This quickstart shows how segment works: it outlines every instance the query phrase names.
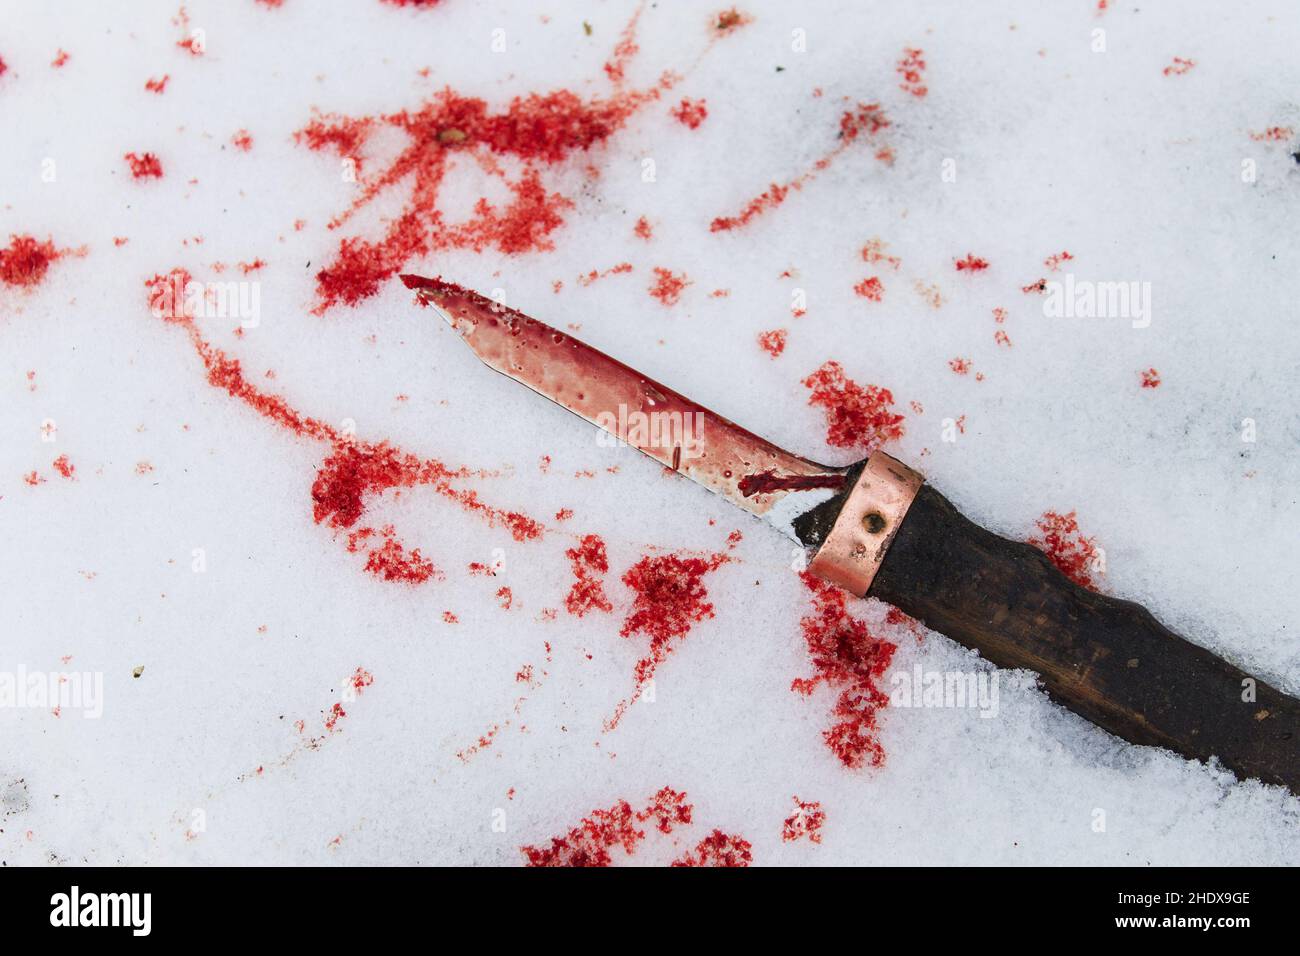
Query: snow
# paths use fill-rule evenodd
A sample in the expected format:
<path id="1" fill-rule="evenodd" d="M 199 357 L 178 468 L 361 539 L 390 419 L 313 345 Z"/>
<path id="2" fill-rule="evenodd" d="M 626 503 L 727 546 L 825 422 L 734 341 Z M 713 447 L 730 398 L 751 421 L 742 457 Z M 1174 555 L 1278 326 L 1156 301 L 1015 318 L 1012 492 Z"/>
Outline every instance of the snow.
<path id="1" fill-rule="evenodd" d="M 366 0 L 325 15 L 317 4 L 194 1 L 185 12 L 207 41 L 202 57 L 184 51 L 174 3 L 5 5 L 0 84 L 0 242 L 25 233 L 69 251 L 31 292 L 0 285 L 1 669 L 102 674 L 104 716 L 2 707 L 0 858 L 7 863 L 522 863 L 519 846 L 543 842 L 621 797 L 640 804 L 665 785 L 688 792 L 696 823 L 671 837 L 653 833 L 629 863 L 666 863 L 716 827 L 751 840 L 756 864 L 1293 864 L 1300 853 L 1296 797 L 1150 748 L 1130 747 L 1050 703 L 1023 674 L 1001 673 L 996 717 L 968 708 L 886 709 L 881 769 L 846 770 L 821 742 L 834 693 L 792 694 L 791 680 L 811 674 L 798 624 L 810 605 L 786 537 L 627 450 L 600 446 L 592 428 L 487 369 L 394 279 L 360 304 L 315 314 L 315 277 L 347 235 L 378 238 L 410 188 L 396 187 L 339 230 L 326 228 L 356 195 L 334 156 L 294 142 L 316 110 L 358 116 L 414 109 L 447 85 L 501 109 L 516 95 L 565 87 L 587 97 L 611 94 L 605 64 L 635 6 L 445 2 L 423 10 Z M 1297 138 L 1251 138 L 1272 127 L 1300 128 L 1294 95 L 1300 26 L 1286 2 L 1114 5 L 1070 4 L 741 4 L 754 21 L 711 44 L 709 8 L 663 1 L 641 12 L 626 85 L 645 90 L 671 69 L 682 81 L 592 151 L 543 168 L 545 187 L 573 199 L 547 252 L 446 251 L 412 259 L 410 269 L 492 290 L 794 452 L 841 465 L 858 456 L 824 445 L 825 419 L 800 381 L 831 358 L 855 381 L 891 388 L 907 432 L 890 447 L 985 527 L 1025 540 L 1043 511 L 1070 511 L 1105 550 L 1104 591 L 1146 604 L 1167 625 L 1293 693 L 1300 692 L 1296 566 L 1300 255 Z M 367 520 L 392 524 L 446 574 L 419 586 L 379 580 L 312 511 L 311 486 L 329 446 L 295 437 L 209 384 L 183 329 L 150 315 L 144 281 L 181 265 L 205 281 L 256 280 L 261 321 L 206 320 L 200 327 L 260 388 L 357 437 L 497 474 L 467 483 L 492 504 L 530 513 L 552 530 L 522 543 L 422 487 L 373 501 Z M 646 553 L 718 554 L 735 528 L 745 537 L 705 582 L 716 616 L 697 624 L 658 669 L 653 702 L 635 702 L 613 732 L 603 725 L 632 690 L 645 638 L 618 634 L 632 598 L 618 577 Z M 1069 274 L 1078 280 L 1151 282 L 1153 320 L 1049 318 L 1024 285 Z M 841 113 L 859 101 L 882 104 L 892 164 L 855 143 L 775 208 L 732 232 L 709 231 L 775 182 L 791 182 L 836 148 Z M 981 671 L 988 665 L 937 633 L 918 640 L 870 600 L 852 609 L 900 647 L 889 671 Z M 610 612 L 573 617 L 562 606 L 572 578 L 564 551 L 589 532 L 608 543 Z M 442 198 L 448 222 L 468 218 L 491 177 L 467 163 L 450 174 Z M 824 807 L 823 843 L 781 841 L 793 794 Z M 658 266 L 692 279 L 672 308 L 647 294 Z M 923 97 L 895 71 L 907 48 L 924 50 Z M 124 153 L 156 153 L 164 178 L 132 181 Z M 682 97 L 707 101 L 707 118 L 692 131 L 670 115 Z M 787 349 L 774 360 L 755 341 L 771 328 L 789 329 Z M 878 236 L 900 266 L 863 261 L 862 246 Z M 626 261 L 635 269 L 582 286 L 576 277 Z M 353 699 L 340 697 L 360 666 L 375 679 Z M 852 292 L 872 274 L 885 285 L 880 303 Z M 389 129 L 368 149 L 392 157 L 402 138 Z M 496 576 L 470 575 L 469 562 L 500 563 Z M 1052 273 L 1043 260 L 1065 249 L 1075 257 Z M 791 315 L 793 290 L 805 290 L 807 315 Z M 457 757 L 496 724 L 489 747 Z M 990 268 L 957 271 L 969 252 Z M 50 465 L 66 453 L 75 481 Z M 531 662 L 541 686 L 515 679 Z M 1175 56 L 1196 65 L 1165 76 Z"/>

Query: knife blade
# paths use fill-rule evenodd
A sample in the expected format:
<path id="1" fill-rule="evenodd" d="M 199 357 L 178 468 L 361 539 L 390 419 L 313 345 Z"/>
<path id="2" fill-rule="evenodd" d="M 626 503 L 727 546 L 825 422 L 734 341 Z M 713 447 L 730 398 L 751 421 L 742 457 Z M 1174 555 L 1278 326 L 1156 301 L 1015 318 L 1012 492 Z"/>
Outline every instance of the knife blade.
<path id="1" fill-rule="evenodd" d="M 1162 746 L 1191 759 L 1220 763 L 1240 777 L 1253 777 L 1300 793 L 1300 701 L 1166 629 L 1146 608 L 1084 588 L 1067 579 L 1038 548 L 1001 538 L 971 522 L 916 472 L 879 449 L 849 468 L 828 467 L 792 454 L 563 332 L 469 289 L 438 278 L 401 275 L 421 304 L 435 307 L 483 362 L 779 529 L 809 551 L 808 571 L 861 597 L 880 598 L 1003 667 L 1034 670 L 1049 697 L 1132 744 Z"/>

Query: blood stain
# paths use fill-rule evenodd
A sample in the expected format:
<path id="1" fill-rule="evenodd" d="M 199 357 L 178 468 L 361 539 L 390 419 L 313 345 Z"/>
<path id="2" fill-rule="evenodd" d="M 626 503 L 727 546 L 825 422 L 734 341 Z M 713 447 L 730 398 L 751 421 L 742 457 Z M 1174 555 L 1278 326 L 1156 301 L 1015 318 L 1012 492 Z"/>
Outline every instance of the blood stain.
<path id="1" fill-rule="evenodd" d="M 253 139 L 250 133 L 245 129 L 240 129 L 232 136 L 231 143 L 238 149 L 246 152 L 251 151 L 253 144 Z"/>
<path id="2" fill-rule="evenodd" d="M 819 845 L 822 841 L 821 830 L 825 821 L 825 814 L 819 802 L 803 802 L 797 795 L 793 796 L 794 810 L 784 821 L 782 831 L 782 842 L 795 842 L 806 837 L 811 842 Z"/>
<path id="3" fill-rule="evenodd" d="M 883 301 L 884 285 L 878 277 L 872 276 L 864 279 L 854 286 L 854 292 L 859 296 L 874 302 L 879 302 Z"/>
<path id="4" fill-rule="evenodd" d="M 956 267 L 957 271 L 969 271 L 973 273 L 987 269 L 990 265 L 986 260 L 969 253 L 964 259 L 956 260 Z"/>
<path id="5" fill-rule="evenodd" d="M 786 329 L 775 329 L 763 332 L 757 336 L 758 345 L 774 359 L 780 356 L 786 348 L 788 333 Z"/>
<path id="6" fill-rule="evenodd" d="M 748 841 L 737 835 L 732 835 L 715 828 L 710 835 L 701 840 L 693 851 L 672 862 L 671 867 L 745 868 L 752 862 L 752 846 Z"/>
<path id="7" fill-rule="evenodd" d="M 708 113 L 706 101 L 702 99 L 694 100 L 683 98 L 679 104 L 671 110 L 671 115 L 681 123 L 691 129 L 697 129 L 707 117 Z"/>
<path id="8" fill-rule="evenodd" d="M 1091 572 L 1099 568 L 1100 553 L 1094 538 L 1082 536 L 1078 525 L 1075 510 L 1065 514 L 1048 511 L 1036 522 L 1039 534 L 1029 539 L 1028 543 L 1044 551 L 1053 564 L 1067 577 L 1079 586 L 1098 591 Z"/>
<path id="9" fill-rule="evenodd" d="M 613 861 L 611 850 L 621 846 L 626 855 L 632 855 L 646 838 L 644 824 L 653 822 L 653 828 L 668 835 L 678 826 L 691 824 L 694 806 L 686 802 L 686 794 L 664 786 L 643 808 L 635 810 L 627 800 L 621 799 L 608 808 L 594 810 L 563 835 L 551 839 L 549 845 L 520 847 L 528 867 L 608 867 Z"/>
<path id="10" fill-rule="evenodd" d="M 948 364 L 950 368 L 955 374 L 962 375 L 967 375 L 972 367 L 971 360 L 967 358 L 957 357 L 949 360 Z"/>
<path id="11" fill-rule="evenodd" d="M 846 376 L 839 362 L 829 361 L 802 381 L 812 391 L 808 404 L 823 407 L 827 420 L 826 443 L 834 447 L 871 450 L 888 441 L 900 439 L 904 433 L 903 416 L 893 412 L 893 397 L 890 390 L 874 385 L 860 385 Z"/>
<path id="12" fill-rule="evenodd" d="M 675 274 L 669 270 L 661 267 L 655 267 L 653 271 L 657 280 L 648 289 L 650 296 L 656 299 L 666 306 L 670 307 L 677 304 L 685 288 L 692 283 L 685 274 Z"/>
<path id="13" fill-rule="evenodd" d="M 1294 129 L 1290 127 L 1274 126 L 1259 132 L 1251 132 L 1249 135 L 1252 140 L 1264 142 L 1269 141 L 1279 142 L 1280 141 L 1287 141 L 1294 137 L 1295 133 Z"/>
<path id="14" fill-rule="evenodd" d="M 1051 271 L 1059 271 L 1061 264 L 1065 262 L 1071 261 L 1075 258 L 1068 250 L 1064 250 L 1059 253 L 1051 255 L 1044 260 L 1044 265 Z"/>
<path id="15" fill-rule="evenodd" d="M 677 81 L 667 73 L 657 85 L 644 90 L 619 91 L 607 98 L 583 99 L 568 89 L 515 97 L 502 112 L 490 112 L 487 102 L 444 89 L 416 110 L 359 117 L 318 115 L 296 135 L 299 142 L 314 150 L 332 150 L 360 171 L 364 150 L 378 131 L 394 128 L 405 135 L 406 145 L 386 167 L 361 181 L 355 200 L 328 225 L 336 230 L 382 195 L 410 181 L 411 194 L 381 240 L 373 241 L 356 236 L 341 239 L 335 259 L 317 274 L 317 314 L 339 304 L 353 305 L 377 292 L 380 284 L 395 275 L 412 259 L 442 250 L 494 248 L 508 255 L 553 249 L 551 234 L 561 226 L 572 201 L 543 187 L 541 171 L 608 141 L 643 105 L 656 100 Z M 456 224 L 445 223 L 439 200 L 447 173 L 457 164 L 474 165 L 504 185 L 512 196 L 502 209 L 480 198 L 469 221 Z M 624 61 L 618 57 L 633 55 L 635 44 L 627 30 L 616 51 L 610 78 L 620 78 Z M 512 180 L 506 160 L 519 172 Z"/>
<path id="16" fill-rule="evenodd" d="M 1156 369 L 1152 367 L 1141 372 L 1141 388 L 1152 389 L 1158 388 L 1161 384 L 1161 379 L 1160 375 Z"/>
<path id="17" fill-rule="evenodd" d="M 839 692 L 832 710 L 833 724 L 822 733 L 825 744 L 845 767 L 855 769 L 864 766 L 880 766 L 884 760 L 884 750 L 878 738 L 878 712 L 888 705 L 888 697 L 878 685 L 896 650 L 896 645 L 871 633 L 865 623 L 850 614 L 847 607 L 848 593 L 803 571 L 801 578 L 811 593 L 813 611 L 801 620 L 800 624 L 814 670 L 813 677 L 794 679 L 791 690 L 809 696 L 823 682 Z"/>
<path id="18" fill-rule="evenodd" d="M 52 466 L 64 479 L 75 480 L 75 465 L 73 465 L 67 455 L 63 454 L 58 457 L 52 462 Z"/>
<path id="19" fill-rule="evenodd" d="M 42 282 L 52 264 L 65 254 L 57 249 L 49 238 L 42 243 L 29 235 L 11 235 L 9 246 L 0 249 L 0 281 L 10 287 L 28 290 L 36 287 Z"/>
<path id="20" fill-rule="evenodd" d="M 926 62 L 923 58 L 923 51 L 915 48 L 904 48 L 903 55 L 896 67 L 896 72 L 904 79 L 899 88 L 920 99 L 927 95 L 928 91 L 923 78 L 923 72 L 926 68 Z"/>
<path id="21" fill-rule="evenodd" d="M 145 89 L 150 92 L 157 94 L 162 94 L 165 90 L 168 82 L 170 78 L 169 74 L 165 74 L 160 78 L 152 78 L 146 81 L 145 85 Z"/>
<path id="22" fill-rule="evenodd" d="M 546 529 L 541 523 L 520 512 L 494 507 L 482 501 L 475 490 L 457 487 L 461 481 L 489 475 L 485 472 L 450 467 L 435 459 L 422 459 L 385 442 L 362 442 L 320 420 L 300 413 L 281 397 L 261 391 L 246 379 L 239 361 L 207 341 L 198 330 L 188 289 L 192 280 L 186 269 L 176 269 L 146 281 L 151 312 L 163 321 L 184 328 L 205 369 L 208 383 L 244 403 L 253 411 L 300 438 L 325 443 L 331 448 L 318 470 L 311 489 L 313 520 L 335 532 L 348 531 L 345 540 L 348 552 L 366 554 L 365 570 L 385 580 L 419 584 L 442 575 L 418 549 L 408 550 L 399 541 L 392 526 L 358 527 L 370 500 L 389 491 L 425 486 L 496 527 L 503 527 L 519 542 L 540 538 Z"/>
<path id="23" fill-rule="evenodd" d="M 738 483 L 738 489 L 745 498 L 758 494 L 770 493 L 779 490 L 805 490 L 822 488 L 836 490 L 842 488 L 846 477 L 842 474 L 820 475 L 779 475 L 769 470 L 744 476 Z"/>
<path id="24" fill-rule="evenodd" d="M 900 258 L 889 254 L 885 252 L 886 245 L 878 236 L 866 241 L 861 251 L 861 256 L 864 261 L 871 264 L 884 263 L 888 264 L 896 271 L 900 268 L 901 262 Z"/>
<path id="25" fill-rule="evenodd" d="M 613 716 L 605 724 L 605 730 L 612 730 L 618 725 L 628 706 L 639 698 L 656 671 L 695 624 L 714 616 L 714 609 L 703 581 L 705 576 L 731 559 L 721 553 L 705 558 L 673 554 L 644 556 L 623 575 L 621 580 L 634 594 L 633 604 L 619 632 L 624 639 L 642 633 L 650 639 L 647 652 L 634 667 L 635 686 L 631 697 L 618 705 Z"/>
<path id="26" fill-rule="evenodd" d="M 593 610 L 612 612 L 612 605 L 604 592 L 603 577 L 609 569 L 606 547 L 604 541 L 598 535 L 588 534 L 573 548 L 567 549 L 566 554 L 571 563 L 575 580 L 564 602 L 566 609 L 572 615 L 580 617 Z"/>
<path id="27" fill-rule="evenodd" d="M 645 216 L 640 216 L 635 224 L 633 232 L 636 237 L 648 241 L 652 239 L 652 229 L 651 225 Z"/>
<path id="28" fill-rule="evenodd" d="M 1170 65 L 1165 67 L 1162 72 L 1164 76 L 1180 75 L 1184 74 L 1191 70 L 1196 64 L 1193 60 L 1175 56 Z"/>
<path id="29" fill-rule="evenodd" d="M 155 154 L 148 152 L 140 154 L 129 152 L 123 155 L 135 180 L 156 179 L 163 177 L 163 169 L 159 159 Z"/>
<path id="30" fill-rule="evenodd" d="M 709 226 L 712 232 L 728 231 L 745 226 L 764 213 L 781 205 L 792 190 L 800 190 L 831 164 L 840 154 L 849 148 L 865 133 L 867 139 L 872 139 L 882 130 L 891 125 L 878 103 L 859 103 L 855 108 L 845 111 L 840 118 L 839 143 L 805 172 L 784 183 L 772 183 L 767 190 L 748 202 L 737 215 L 715 217 Z"/>
<path id="31" fill-rule="evenodd" d="M 58 49 L 56 56 L 50 65 L 54 68 L 62 68 L 70 59 L 70 54 L 62 49 Z"/>

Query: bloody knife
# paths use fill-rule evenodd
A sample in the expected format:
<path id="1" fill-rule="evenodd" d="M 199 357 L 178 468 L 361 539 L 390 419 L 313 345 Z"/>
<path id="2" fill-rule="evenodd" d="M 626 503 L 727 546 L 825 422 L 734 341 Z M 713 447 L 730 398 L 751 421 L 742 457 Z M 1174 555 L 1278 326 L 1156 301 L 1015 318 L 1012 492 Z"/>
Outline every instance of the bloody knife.
<path id="1" fill-rule="evenodd" d="M 402 280 L 422 304 L 435 306 L 482 361 L 772 525 L 808 549 L 810 572 L 855 594 L 883 600 L 1001 666 L 1036 671 L 1050 697 L 1108 731 L 1135 744 L 1161 746 L 1198 761 L 1216 758 L 1233 773 L 1300 791 L 1300 702 L 1168 630 L 1141 606 L 1091 591 L 1068 580 L 1038 548 L 997 536 L 969 521 L 918 473 L 880 450 L 850 467 L 828 467 L 789 453 L 563 332 L 472 291 L 442 280 L 403 274 Z"/>

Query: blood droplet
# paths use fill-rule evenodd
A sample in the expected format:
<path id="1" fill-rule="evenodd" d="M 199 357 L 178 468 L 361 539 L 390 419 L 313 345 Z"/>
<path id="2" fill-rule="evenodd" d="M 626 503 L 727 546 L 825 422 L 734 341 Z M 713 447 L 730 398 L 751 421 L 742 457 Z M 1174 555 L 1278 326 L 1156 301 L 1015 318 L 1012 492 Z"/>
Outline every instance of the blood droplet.
<path id="1" fill-rule="evenodd" d="M 808 404 L 823 407 L 827 420 L 827 443 L 834 447 L 872 450 L 885 442 L 902 438 L 904 417 L 893 412 L 893 396 L 889 390 L 875 385 L 860 385 L 847 377 L 838 361 L 828 361 L 802 381 L 812 391 Z"/>
<path id="2" fill-rule="evenodd" d="M 1098 591 L 1091 572 L 1098 567 L 1100 552 L 1095 543 L 1095 539 L 1081 535 L 1075 511 L 1063 514 L 1048 510 L 1036 523 L 1039 535 L 1030 538 L 1028 543 L 1044 551 L 1053 564 L 1067 577 L 1079 586 Z"/>

